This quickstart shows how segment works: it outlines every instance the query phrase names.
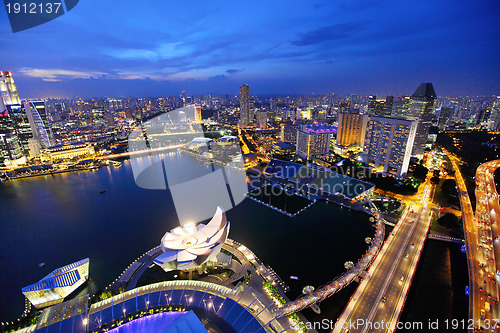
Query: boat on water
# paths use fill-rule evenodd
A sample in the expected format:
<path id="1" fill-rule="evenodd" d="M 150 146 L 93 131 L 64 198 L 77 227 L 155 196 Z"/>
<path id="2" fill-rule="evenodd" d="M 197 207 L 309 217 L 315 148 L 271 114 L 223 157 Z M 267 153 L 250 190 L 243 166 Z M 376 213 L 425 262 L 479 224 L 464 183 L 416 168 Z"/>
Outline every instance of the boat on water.
<path id="1" fill-rule="evenodd" d="M 298 280 L 300 279 L 296 276 L 290 276 L 290 279 L 294 280 Z"/>
<path id="2" fill-rule="evenodd" d="M 99 192 L 101 194 L 108 192 L 107 191 L 107 189 L 104 189 Z"/>
<path id="3" fill-rule="evenodd" d="M 46 263 L 42 262 L 38 264 L 38 267 L 42 268 L 43 266 L 44 268 L 45 264 Z"/>

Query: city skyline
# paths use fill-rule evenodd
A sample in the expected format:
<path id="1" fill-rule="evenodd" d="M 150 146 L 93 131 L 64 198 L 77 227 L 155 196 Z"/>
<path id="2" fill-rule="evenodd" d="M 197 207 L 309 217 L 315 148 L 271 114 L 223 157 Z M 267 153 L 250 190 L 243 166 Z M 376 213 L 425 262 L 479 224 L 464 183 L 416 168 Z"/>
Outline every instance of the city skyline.
<path id="1" fill-rule="evenodd" d="M 250 84 L 255 95 L 272 94 L 318 94 L 333 93 L 344 94 L 409 95 L 419 82 L 433 82 L 441 96 L 467 96 L 499 94 L 498 44 L 493 42 L 500 31 L 498 23 L 498 3 L 492 0 L 455 7 L 451 1 L 408 4 L 391 1 L 374 2 L 360 1 L 348 4 L 310 3 L 236 4 L 232 3 L 200 4 L 159 4 L 137 9 L 126 3 L 117 5 L 87 1 L 82 3 L 66 15 L 38 27 L 14 34 L 10 30 L 6 13 L 1 10 L 0 19 L 3 66 L 14 73 L 19 90 L 24 92 L 23 98 L 47 97 L 144 96 L 178 95 L 183 89 L 191 95 L 208 94 L 237 94 L 239 85 Z M 127 13 L 134 12 L 133 20 Z"/>

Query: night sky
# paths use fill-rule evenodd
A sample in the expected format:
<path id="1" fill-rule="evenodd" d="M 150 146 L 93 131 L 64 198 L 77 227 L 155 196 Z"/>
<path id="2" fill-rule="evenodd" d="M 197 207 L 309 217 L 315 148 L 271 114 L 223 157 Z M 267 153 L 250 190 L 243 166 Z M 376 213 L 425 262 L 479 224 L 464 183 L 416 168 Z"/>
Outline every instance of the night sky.
<path id="1" fill-rule="evenodd" d="M 209 94 L 238 94 L 240 84 L 250 84 L 250 95 L 330 93 L 347 94 L 410 95 L 421 82 L 432 82 L 438 96 L 485 95 L 500 94 L 500 0 L 463 1 L 447 0 L 412 1 L 392 0 L 370 1 L 344 0 L 315 2 L 310 0 L 298 1 L 189 1 L 154 0 L 142 1 L 125 1 L 82 0 L 74 9 L 57 19 L 37 27 L 17 33 L 11 31 L 5 9 L 0 9 L 0 69 L 12 71 L 22 98 L 51 97 L 144 96 L 179 95 L 183 89 L 189 95 Z"/>

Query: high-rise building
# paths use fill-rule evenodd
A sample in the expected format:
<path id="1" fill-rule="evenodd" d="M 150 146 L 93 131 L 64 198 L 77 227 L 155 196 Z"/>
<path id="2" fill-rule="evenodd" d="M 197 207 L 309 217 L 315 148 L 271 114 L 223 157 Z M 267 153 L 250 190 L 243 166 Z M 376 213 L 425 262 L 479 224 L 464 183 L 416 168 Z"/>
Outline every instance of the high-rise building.
<path id="1" fill-rule="evenodd" d="M 451 118 L 453 112 L 453 108 L 451 107 L 441 107 L 440 110 L 438 121 L 438 126 L 440 130 L 445 130 L 448 125 Z"/>
<path id="2" fill-rule="evenodd" d="M 53 145 L 54 143 L 52 136 L 51 130 L 49 126 L 44 101 L 30 101 L 26 102 L 24 106 L 31 129 L 33 133 L 33 138 L 39 140 L 41 148 L 47 148 Z"/>
<path id="3" fill-rule="evenodd" d="M 202 119 L 201 106 L 195 106 L 194 109 L 195 115 L 194 113 L 195 121 L 196 122 L 201 123 L 202 121 Z"/>
<path id="4" fill-rule="evenodd" d="M 368 101 L 367 110 L 368 114 L 372 115 L 375 111 L 376 107 L 376 97 L 375 95 L 372 95 L 368 96 Z"/>
<path id="5" fill-rule="evenodd" d="M 415 137 L 418 122 L 409 120 L 381 117 L 370 117 L 368 124 L 364 145 L 364 162 L 374 166 L 376 168 L 381 168 L 384 172 L 392 174 L 399 178 L 405 177 L 408 168 Z"/>
<path id="6" fill-rule="evenodd" d="M 295 144 L 297 140 L 297 132 L 300 128 L 300 126 L 299 125 L 289 124 L 285 124 L 281 126 L 281 141 Z"/>
<path id="7" fill-rule="evenodd" d="M 255 99 L 252 97 L 250 97 L 249 100 L 249 123 L 251 124 L 255 122 Z"/>
<path id="8" fill-rule="evenodd" d="M 240 88 L 240 127 L 247 127 L 251 123 L 250 116 L 250 104 L 249 85 L 242 85 Z"/>
<path id="9" fill-rule="evenodd" d="M 322 155 L 328 153 L 330 148 L 330 141 L 331 133 L 319 133 L 307 132 L 301 130 L 297 132 L 296 151 L 297 156 L 304 160 L 309 160 L 318 155 Z"/>
<path id="10" fill-rule="evenodd" d="M 261 111 L 256 111 L 256 122 L 260 130 L 261 129 L 267 129 L 268 114 L 266 111 L 260 110 Z"/>
<path id="11" fill-rule="evenodd" d="M 394 102 L 394 96 L 390 95 L 389 94 L 386 98 L 384 108 L 385 106 L 384 114 L 386 117 L 390 117 L 391 116 Z"/>
<path id="12" fill-rule="evenodd" d="M 6 108 L 12 121 L 12 123 L 16 132 L 25 155 L 27 155 L 29 150 L 29 140 L 33 138 L 33 132 L 30 125 L 27 114 L 23 106 L 19 105 L 11 105 Z"/>
<path id="13" fill-rule="evenodd" d="M 3 157 L 0 161 L 0 167 L 14 167 L 27 162 L 23 156 L 23 152 L 16 133 L 13 128 L 5 128 L 0 130 L 0 157 Z"/>
<path id="14" fill-rule="evenodd" d="M 493 131 L 500 131 L 500 96 L 496 96 L 496 97 L 493 102 L 492 110 L 491 115 L 488 122 L 488 130 Z"/>
<path id="15" fill-rule="evenodd" d="M 493 101 L 489 100 L 490 101 L 484 101 L 481 106 L 478 113 L 477 113 L 475 121 L 477 125 L 484 124 L 482 123 L 487 123 L 492 111 Z"/>
<path id="16" fill-rule="evenodd" d="M 396 101 L 396 103 L 393 103 L 392 111 L 391 113 L 391 117 L 396 118 L 402 118 L 406 119 L 408 116 L 410 110 L 411 98 L 410 96 L 399 96 Z"/>
<path id="17" fill-rule="evenodd" d="M 20 105 L 21 103 L 17 89 L 17 88 L 13 79 L 11 71 L 0 71 L 0 91 L 1 97 L 5 106 L 10 105 Z"/>
<path id="18" fill-rule="evenodd" d="M 344 112 L 339 114 L 338 126 L 337 135 L 337 144 L 345 147 L 354 146 L 363 147 L 364 139 L 366 134 L 366 130 L 368 119 L 368 115 L 363 115 L 356 112 Z"/>
<path id="19" fill-rule="evenodd" d="M 437 98 L 432 83 L 421 83 L 412 96 L 409 115 L 409 119 L 413 119 L 418 120 L 419 124 L 418 126 L 413 148 L 412 155 L 417 156 L 422 156 L 425 150 L 428 137 L 429 130 L 432 124 L 432 120 Z"/>

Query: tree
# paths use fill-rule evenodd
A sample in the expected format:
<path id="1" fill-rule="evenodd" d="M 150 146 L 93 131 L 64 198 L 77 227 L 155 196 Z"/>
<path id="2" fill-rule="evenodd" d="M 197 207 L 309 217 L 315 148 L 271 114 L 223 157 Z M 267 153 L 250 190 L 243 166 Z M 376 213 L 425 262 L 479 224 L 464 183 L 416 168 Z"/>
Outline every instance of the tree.
<path id="1" fill-rule="evenodd" d="M 416 164 L 413 172 L 413 176 L 418 179 L 424 180 L 425 179 L 428 172 L 428 169 L 422 165 L 420 164 Z"/>
<path id="2" fill-rule="evenodd" d="M 439 224 L 444 226 L 449 229 L 454 228 L 460 227 L 458 218 L 453 214 L 449 213 L 446 213 L 446 214 L 437 220 L 437 221 Z"/>

